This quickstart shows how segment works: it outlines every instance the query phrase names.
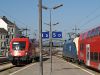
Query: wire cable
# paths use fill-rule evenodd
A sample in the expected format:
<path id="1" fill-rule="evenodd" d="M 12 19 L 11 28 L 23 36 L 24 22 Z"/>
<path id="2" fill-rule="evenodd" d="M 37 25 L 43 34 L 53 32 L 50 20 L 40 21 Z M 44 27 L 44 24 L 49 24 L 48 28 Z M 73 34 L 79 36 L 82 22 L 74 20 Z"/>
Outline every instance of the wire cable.
<path id="1" fill-rule="evenodd" d="M 8 17 L 19 22 L 21 24 L 25 25 L 26 27 L 26 24 L 14 17 L 13 17 L 6 12 L 5 10 L 1 9 L 0 10 L 0 11 L 6 14 L 7 16 L 8 14 Z"/>
<path id="2" fill-rule="evenodd" d="M 100 9 L 100 6 L 98 7 L 91 12 L 84 18 L 83 18 L 77 23 L 75 24 L 78 25 L 80 26 L 78 27 L 84 26 L 80 24 L 82 23 L 82 22 L 87 19 L 94 14 Z M 85 24 L 87 24 L 94 20 L 95 18 L 99 17 L 99 15 L 97 16 L 96 17 L 91 19 L 84 23 Z"/>

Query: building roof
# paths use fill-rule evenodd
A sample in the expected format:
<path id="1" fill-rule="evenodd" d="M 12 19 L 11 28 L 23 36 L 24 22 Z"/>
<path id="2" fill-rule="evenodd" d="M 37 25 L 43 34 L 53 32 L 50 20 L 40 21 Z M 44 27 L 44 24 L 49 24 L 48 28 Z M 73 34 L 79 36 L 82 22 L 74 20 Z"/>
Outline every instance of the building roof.
<path id="1" fill-rule="evenodd" d="M 8 33 L 4 28 L 0 28 L 0 33 L 8 34 L 6 33 Z"/>
<path id="2" fill-rule="evenodd" d="M 14 25 L 14 23 L 13 23 L 9 20 L 5 17 L 7 16 L 3 16 L 2 19 L 9 25 Z"/>

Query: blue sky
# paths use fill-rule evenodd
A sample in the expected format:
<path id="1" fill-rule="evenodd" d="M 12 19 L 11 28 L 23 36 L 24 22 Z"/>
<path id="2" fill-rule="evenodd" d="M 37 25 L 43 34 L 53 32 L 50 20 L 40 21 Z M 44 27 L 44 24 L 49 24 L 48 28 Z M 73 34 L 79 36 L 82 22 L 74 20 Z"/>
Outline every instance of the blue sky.
<path id="1" fill-rule="evenodd" d="M 85 31 L 95 27 L 100 26 L 100 0 L 41 0 L 43 1 L 43 5 L 48 7 L 51 8 L 57 5 L 62 4 L 63 4 L 63 7 L 61 7 L 55 10 L 52 10 L 52 24 L 59 22 L 59 24 L 55 26 L 52 26 L 53 30 L 62 31 L 64 34 L 68 32 L 72 32 L 74 30 L 72 30 L 75 26 L 76 24 L 76 27 L 80 29 L 79 33 L 80 32 L 85 32 Z M 7 16 L 10 20 L 15 21 L 16 24 L 21 28 L 25 27 L 27 26 L 30 30 L 29 34 L 30 33 L 33 34 L 34 32 L 38 32 L 38 0 L 0 0 L 0 16 L 4 16 L 3 15 Z M 49 30 L 49 27 L 46 25 L 44 23 L 49 23 L 49 10 L 45 10 L 43 9 L 43 31 L 48 30 Z"/>

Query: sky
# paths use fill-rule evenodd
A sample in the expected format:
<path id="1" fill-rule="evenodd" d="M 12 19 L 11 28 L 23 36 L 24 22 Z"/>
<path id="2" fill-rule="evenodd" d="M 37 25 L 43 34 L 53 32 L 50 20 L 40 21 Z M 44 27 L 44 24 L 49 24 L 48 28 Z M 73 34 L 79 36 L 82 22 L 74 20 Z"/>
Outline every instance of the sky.
<path id="1" fill-rule="evenodd" d="M 100 26 L 100 0 L 42 0 L 43 7 L 44 6 L 45 6 L 49 8 L 52 8 L 56 6 L 62 4 L 63 4 L 63 6 L 58 8 L 59 9 L 54 10 L 52 9 L 51 12 L 51 16 L 52 30 L 54 31 L 56 31 L 54 30 L 63 32 L 64 36 L 63 37 L 67 36 L 66 35 L 66 33 L 71 32 L 75 32 L 72 30 L 76 27 L 81 30 L 76 31 L 79 32 L 85 32 L 89 30 L 98 26 Z M 0 0 L 0 16 L 7 16 L 7 18 L 11 20 L 11 21 L 16 23 L 19 28 L 26 28 L 26 26 L 29 30 L 30 28 L 29 35 L 30 33 L 32 38 L 34 35 L 34 33 L 38 33 L 39 24 L 38 17 L 38 0 Z M 44 10 L 43 8 L 43 12 L 42 19 L 43 19 L 42 23 L 43 31 L 45 31 L 49 30 L 49 26 L 44 23 L 50 24 L 48 23 L 50 23 L 50 14 L 49 10 Z M 55 26 L 52 25 L 58 22 L 60 23 Z"/>

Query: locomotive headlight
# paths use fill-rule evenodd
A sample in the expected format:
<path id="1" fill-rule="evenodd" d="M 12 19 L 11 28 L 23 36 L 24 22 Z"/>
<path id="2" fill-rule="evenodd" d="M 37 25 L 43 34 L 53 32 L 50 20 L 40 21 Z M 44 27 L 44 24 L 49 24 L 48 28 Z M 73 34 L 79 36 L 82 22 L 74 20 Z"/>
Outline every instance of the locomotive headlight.
<path id="1" fill-rule="evenodd" d="M 12 52 L 9 51 L 8 54 L 11 55 L 12 55 Z"/>
<path id="2" fill-rule="evenodd" d="M 8 54 L 11 55 L 12 55 L 12 51 L 11 53 Z"/>
<path id="3" fill-rule="evenodd" d="M 98 70 L 100 70 L 100 65 L 99 63 Z"/>
<path id="4" fill-rule="evenodd" d="M 18 56 L 19 54 L 19 52 L 18 51 L 14 51 L 14 56 Z"/>
<path id="5" fill-rule="evenodd" d="M 10 53 L 11 55 L 13 54 L 11 53 Z"/>
<path id="6" fill-rule="evenodd" d="M 27 56 L 27 51 L 26 54 Z"/>

